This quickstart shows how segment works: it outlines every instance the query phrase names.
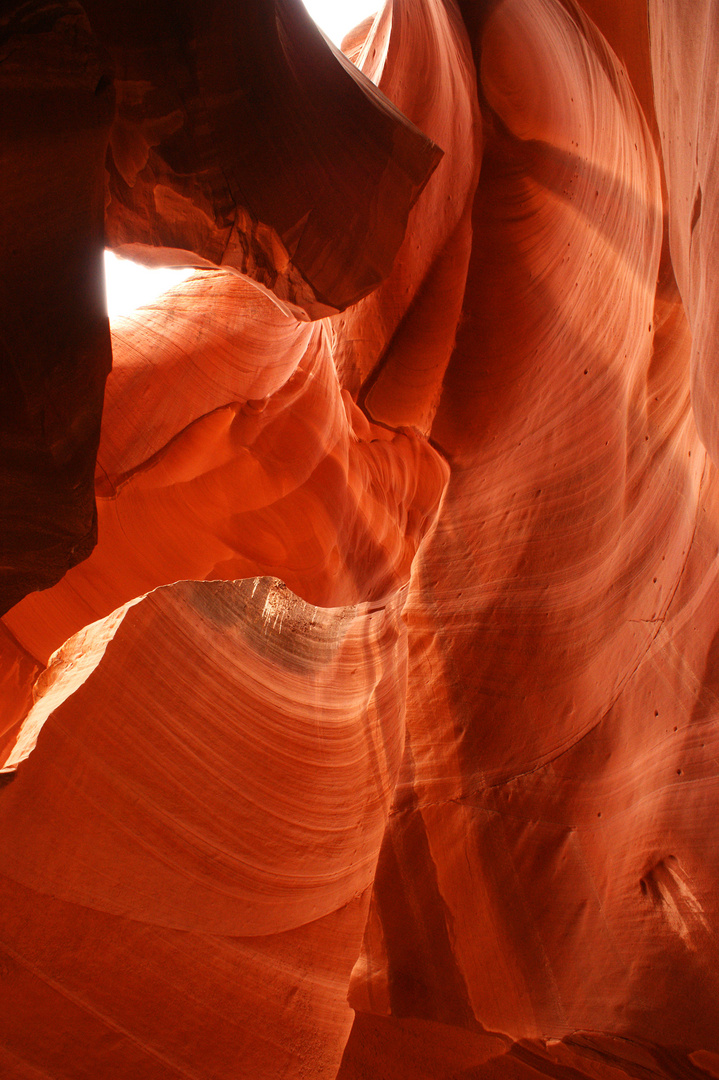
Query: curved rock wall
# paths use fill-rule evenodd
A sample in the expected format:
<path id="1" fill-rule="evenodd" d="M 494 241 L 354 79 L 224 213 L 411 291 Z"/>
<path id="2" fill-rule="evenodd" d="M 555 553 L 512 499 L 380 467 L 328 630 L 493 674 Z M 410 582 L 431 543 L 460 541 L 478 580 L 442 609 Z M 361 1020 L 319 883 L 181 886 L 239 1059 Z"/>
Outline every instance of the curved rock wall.
<path id="1" fill-rule="evenodd" d="M 719 1077 L 717 902 L 719 498 L 713 388 L 716 4 L 652 0 L 393 0 L 346 39 L 343 58 L 319 36 L 296 2 L 174 6 L 93 2 L 27 18 L 28 4 L 6 22 L 14 66 L 3 72 L 17 101 L 31 100 L 41 49 L 59 50 L 77 81 L 79 41 L 101 58 L 100 97 L 118 94 L 114 119 L 92 120 L 94 155 L 76 164 L 96 193 L 99 146 L 106 154 L 106 227 L 111 243 L 151 259 L 191 259 L 197 273 L 150 306 L 114 323 L 101 438 L 94 465 L 99 540 L 90 557 L 13 605 L 1 624 L 0 979 L 13 989 L 0 1013 L 0 1062 L 7 1077 L 235 1080 L 236 1076 L 403 1080 L 602 1080 Z M 98 408 L 91 392 L 67 391 L 62 418 L 69 439 Z M 103 349 L 67 353 L 96 388 Z M 82 184 L 69 201 L 59 178 L 55 199 L 97 214 Z M 78 523 L 59 488 L 42 512 Z M 90 302 L 64 279 L 52 301 Z M 32 488 L 17 519 L 34 536 Z M 25 565 L 8 557 L 16 602 Z M 97 234 L 76 233 L 79 248 L 97 253 Z M 6 174 L 18 201 L 21 155 Z M 6 491 L 20 491 L 8 464 Z"/>

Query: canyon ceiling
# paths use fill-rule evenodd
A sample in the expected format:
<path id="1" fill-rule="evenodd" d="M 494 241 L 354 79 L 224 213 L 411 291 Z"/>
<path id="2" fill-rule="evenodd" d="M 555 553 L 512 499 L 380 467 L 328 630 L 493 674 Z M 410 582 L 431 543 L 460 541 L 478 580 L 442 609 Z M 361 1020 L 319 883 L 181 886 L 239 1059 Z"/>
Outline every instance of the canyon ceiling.
<path id="1" fill-rule="evenodd" d="M 0 356 L 0 1076 L 16 1080 L 717 1080 L 719 1065 L 719 0 L 392 0 L 333 48 L 296 0 L 1 0 L 0 5 Z M 194 265 L 195 273 L 151 304 L 108 325 L 102 267 L 104 246 L 150 265 Z"/>

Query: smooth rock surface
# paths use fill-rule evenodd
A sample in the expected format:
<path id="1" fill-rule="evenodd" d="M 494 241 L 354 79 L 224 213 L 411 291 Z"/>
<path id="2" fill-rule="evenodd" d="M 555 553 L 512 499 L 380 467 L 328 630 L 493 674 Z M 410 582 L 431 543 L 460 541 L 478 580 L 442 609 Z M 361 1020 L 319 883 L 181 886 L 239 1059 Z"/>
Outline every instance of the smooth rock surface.
<path id="1" fill-rule="evenodd" d="M 389 604 L 333 609 L 308 606 L 277 580 L 260 578 L 241 582 L 181 582 L 130 602 L 65 643 L 36 687 L 36 701 L 8 768 L 21 768 L 0 799 L 2 926 L 0 937 L 3 976 L 19 984 L 20 1006 L 1 1009 L 0 1036 L 4 1049 L 30 1069 L 63 1075 L 68 1036 L 82 1039 L 81 1061 L 69 1064 L 75 1076 L 130 1074 L 134 1077 L 282 1075 L 310 1056 L 313 1076 L 334 1076 L 351 1022 L 345 987 L 360 944 L 371 882 L 403 748 L 407 633 L 400 616 L 406 590 L 400 590 Z M 21 1017 L 27 1009 L 42 1037 L 29 1039 Z"/>
<path id="2" fill-rule="evenodd" d="M 717 4 L 668 0 L 392 0 L 345 39 L 341 61 L 293 2 L 200 5 L 125 5 L 90 0 L 87 25 L 112 58 L 119 103 L 108 139 L 106 224 L 111 242 L 200 266 L 189 280 L 112 327 L 112 355 L 95 476 L 99 537 L 95 552 L 50 589 L 30 594 L 4 615 L 1 632 L 0 983 L 12 988 L 0 1010 L 0 1070 L 12 1080 L 231 1080 L 247 1075 L 265 1080 L 701 1080 L 719 1076 L 719 654 L 719 501 L 716 410 Z M 259 71 L 276 80 L 260 93 Z"/>

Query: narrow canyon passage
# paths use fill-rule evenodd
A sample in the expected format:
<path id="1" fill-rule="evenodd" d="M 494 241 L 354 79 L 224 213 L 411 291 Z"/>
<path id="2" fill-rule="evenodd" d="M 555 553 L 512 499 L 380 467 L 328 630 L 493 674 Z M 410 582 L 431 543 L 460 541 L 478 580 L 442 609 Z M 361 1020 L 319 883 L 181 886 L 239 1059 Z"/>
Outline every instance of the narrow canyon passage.
<path id="1" fill-rule="evenodd" d="M 241 1077 L 412 1080 L 604 1080 L 719 1077 L 717 898 L 719 516 L 714 385 L 717 5 L 701 0 L 688 12 L 671 0 L 390 0 L 333 49 L 297 0 L 32 2 L 0 17 L 6 203 L 15 207 L 5 250 L 23 252 L 2 288 L 8 379 L 3 449 L 3 615 L 0 627 L 0 986 L 0 1071 L 13 1080 L 231 1080 Z M 126 258 L 195 269 L 183 282 L 108 326 L 97 293 L 104 242 Z"/>

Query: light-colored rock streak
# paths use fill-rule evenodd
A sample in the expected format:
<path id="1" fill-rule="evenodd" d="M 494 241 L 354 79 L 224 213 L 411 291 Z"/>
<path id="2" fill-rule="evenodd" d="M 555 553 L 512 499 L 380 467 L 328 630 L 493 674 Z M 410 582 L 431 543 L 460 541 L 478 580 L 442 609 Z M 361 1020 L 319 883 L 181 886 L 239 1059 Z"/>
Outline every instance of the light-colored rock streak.
<path id="1" fill-rule="evenodd" d="M 151 1033 L 134 1076 L 152 1075 L 153 1046 L 186 1077 L 275 1076 L 312 1049 L 317 1076 L 330 1076 L 337 1067 L 351 1016 L 345 997 L 349 972 L 358 954 L 368 895 L 403 749 L 406 684 L 406 629 L 400 617 L 406 591 L 401 589 L 386 602 L 331 609 L 310 607 L 277 580 L 264 578 L 237 582 L 182 582 L 155 591 L 83 630 L 57 653 L 37 688 L 37 698 L 12 763 L 18 774 L 0 797 L 0 853 L 3 905 L 20 905 L 33 936 L 6 918 L 0 931 L 0 954 L 26 967 L 37 1023 L 52 1046 L 64 1042 L 64 1013 L 41 997 L 46 984 L 73 998 L 81 1015 L 103 1018 L 100 1035 L 92 1031 L 82 1046 L 88 1061 L 102 1055 L 102 1031 L 108 1026 L 143 1046 L 144 1010 L 128 1019 L 127 978 L 113 1003 L 105 998 L 105 981 L 118 963 L 118 932 L 149 962 L 129 976 L 149 1003 L 164 999 L 201 942 L 207 943 L 202 968 L 203 997 L 237 1013 L 230 1027 L 211 1028 L 213 1071 L 203 1072 L 208 1031 L 187 1042 L 178 1018 Z M 81 984 L 67 969 L 68 947 L 81 925 L 108 928 L 100 979 Z M 266 1006 L 282 983 L 311 1006 Z M 289 1038 L 267 1046 L 282 1010 L 288 1011 Z M 176 954 L 168 970 L 153 960 L 169 948 Z M 191 988 L 180 1005 L 181 1016 L 194 1008 Z M 296 955 L 305 938 L 312 945 L 303 965 Z M 248 1030 L 238 1044 L 235 1025 L 242 1017 Z M 7 1040 L 5 1008 L 0 1019 L 0 1044 Z M 190 1027 L 209 1023 L 201 1008 Z M 128 1051 L 120 1037 L 119 1060 Z"/>

